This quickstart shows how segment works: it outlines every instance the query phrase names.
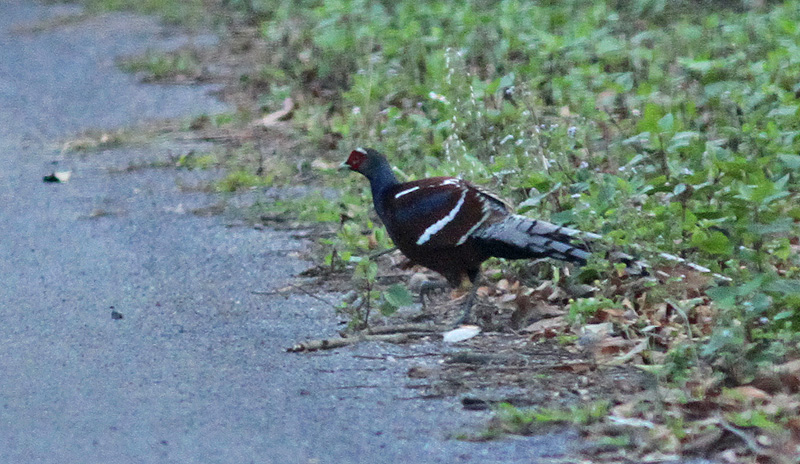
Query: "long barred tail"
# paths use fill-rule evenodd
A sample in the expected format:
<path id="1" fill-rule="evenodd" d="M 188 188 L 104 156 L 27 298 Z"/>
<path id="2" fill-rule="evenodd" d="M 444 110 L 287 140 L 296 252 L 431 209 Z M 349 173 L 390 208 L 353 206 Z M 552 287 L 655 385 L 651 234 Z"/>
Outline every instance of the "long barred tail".
<path id="1" fill-rule="evenodd" d="M 591 254 L 585 242 L 600 239 L 599 235 L 585 232 L 514 214 L 506 217 L 501 221 L 487 225 L 475 231 L 472 235 L 484 251 L 491 256 L 512 259 L 552 257 L 560 260 L 582 264 L 586 263 Z"/>
<path id="2" fill-rule="evenodd" d="M 510 259 L 538 258 L 547 257 L 585 265 L 591 255 L 588 244 L 603 239 L 600 235 L 557 225 L 513 214 L 497 222 L 480 228 L 472 234 L 485 252 L 492 256 Z M 701 273 L 709 274 L 718 281 L 731 281 L 731 278 L 713 272 L 707 268 L 670 254 L 645 250 L 642 246 L 631 245 L 637 253 L 644 252 L 658 256 L 662 259 L 678 263 Z M 625 253 L 617 251 L 606 256 L 613 261 L 625 263 L 629 272 L 635 275 L 646 276 L 650 274 L 650 266 L 647 262 Z"/>

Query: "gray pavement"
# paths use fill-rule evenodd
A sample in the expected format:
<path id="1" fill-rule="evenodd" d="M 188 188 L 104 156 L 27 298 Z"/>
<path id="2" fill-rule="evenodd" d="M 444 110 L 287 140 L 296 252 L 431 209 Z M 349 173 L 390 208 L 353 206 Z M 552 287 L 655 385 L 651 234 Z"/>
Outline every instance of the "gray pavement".
<path id="1" fill-rule="evenodd" d="M 331 309 L 305 296 L 285 298 L 251 293 L 282 287 L 309 264 L 292 257 L 304 245 L 283 232 L 227 226 L 220 218 L 186 214 L 187 209 L 216 201 L 206 194 L 182 192 L 178 185 L 200 182 L 213 173 L 150 169 L 115 175 L 106 169 L 146 158 L 168 156 L 163 143 L 62 158 L 57 142 L 81 130 L 134 125 L 147 120 L 219 112 L 226 107 L 208 95 L 209 88 L 145 85 L 115 69 L 114 57 L 156 47 L 172 47 L 186 39 L 145 18 L 122 14 L 108 15 L 31 33 L 22 27 L 73 7 L 43 5 L 23 0 L 0 0 L 0 463 L 479 463 L 539 462 L 541 458 L 558 456 L 574 446 L 575 435 L 565 434 L 472 444 L 450 438 L 455 433 L 484 423 L 487 414 L 464 411 L 456 399 L 423 400 L 404 373 L 414 364 L 437 362 L 435 357 L 407 358 L 440 349 L 436 344 L 405 347 L 370 343 L 332 352 L 297 355 L 283 350 L 298 340 L 335 334 L 339 321 Z M 44 184 L 41 178 L 55 167 L 74 170 L 69 184 Z M 94 209 L 114 212 L 108 216 L 88 217 Z M 112 307 L 125 318 L 111 319 Z"/>

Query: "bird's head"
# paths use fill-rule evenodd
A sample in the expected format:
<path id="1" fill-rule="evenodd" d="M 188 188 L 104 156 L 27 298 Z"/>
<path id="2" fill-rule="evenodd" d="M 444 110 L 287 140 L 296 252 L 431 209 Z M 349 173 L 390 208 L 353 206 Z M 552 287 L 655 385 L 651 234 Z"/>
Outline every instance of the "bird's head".
<path id="1" fill-rule="evenodd" d="M 340 169 L 347 169 L 358 172 L 370 178 L 386 163 L 385 157 L 375 150 L 371 148 L 357 148 L 350 153 L 348 158 L 340 167 Z"/>

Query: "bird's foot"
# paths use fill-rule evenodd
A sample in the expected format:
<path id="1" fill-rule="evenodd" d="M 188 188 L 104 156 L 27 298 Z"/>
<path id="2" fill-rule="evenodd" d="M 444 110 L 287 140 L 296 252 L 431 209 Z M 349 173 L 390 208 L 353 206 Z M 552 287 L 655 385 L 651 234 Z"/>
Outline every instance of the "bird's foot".
<path id="1" fill-rule="evenodd" d="M 462 313 L 457 320 L 453 323 L 453 327 L 457 327 L 463 325 L 471 321 L 472 315 L 472 307 L 477 299 L 476 291 L 477 287 L 476 286 L 468 295 L 466 300 L 464 304 Z"/>
<path id="2" fill-rule="evenodd" d="M 433 293 L 438 290 L 441 290 L 449 288 L 449 284 L 445 281 L 435 280 L 428 280 L 421 283 L 419 291 L 420 301 L 422 305 L 422 310 L 427 310 L 426 296 L 431 303 L 433 302 Z"/>

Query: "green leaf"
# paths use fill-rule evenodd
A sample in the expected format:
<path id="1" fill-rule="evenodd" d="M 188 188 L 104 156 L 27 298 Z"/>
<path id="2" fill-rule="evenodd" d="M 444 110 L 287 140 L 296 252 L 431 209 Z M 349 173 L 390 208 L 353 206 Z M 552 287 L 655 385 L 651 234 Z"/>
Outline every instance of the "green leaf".
<path id="1" fill-rule="evenodd" d="M 550 218 L 551 221 L 557 224 L 563 224 L 572 222 L 574 220 L 575 214 L 573 210 L 567 210 L 552 214 Z"/>
<path id="2" fill-rule="evenodd" d="M 507 74 L 501 78 L 500 85 L 502 87 L 509 87 L 514 85 L 515 78 L 515 74 L 516 73 L 512 72 L 508 74 Z"/>
<path id="3" fill-rule="evenodd" d="M 412 295 L 404 285 L 400 284 L 395 284 L 385 290 L 383 294 L 386 301 L 395 307 L 400 307 L 412 305 L 414 301 Z"/>
<path id="4" fill-rule="evenodd" d="M 499 88 L 501 84 L 501 79 L 497 78 L 488 85 L 486 89 L 486 93 L 489 94 L 494 94 Z"/>
<path id="5" fill-rule="evenodd" d="M 393 314 L 397 311 L 398 307 L 388 302 L 388 300 L 385 300 L 380 303 L 379 309 L 382 315 L 387 317 L 392 315 Z"/>
<path id="6" fill-rule="evenodd" d="M 791 218 L 780 218 L 768 224 L 751 224 L 746 228 L 752 233 L 760 235 L 764 235 L 788 232 L 792 230 L 794 222 Z"/>
<path id="7" fill-rule="evenodd" d="M 658 122 L 658 129 L 661 131 L 659 132 L 670 133 L 673 131 L 674 125 L 674 117 L 672 113 L 668 113 L 662 117 Z"/>
<path id="8" fill-rule="evenodd" d="M 649 102 L 645 107 L 644 113 L 642 119 L 638 122 L 637 128 L 639 132 L 657 132 L 659 128 L 659 121 L 664 116 L 664 112 L 659 106 Z"/>
<path id="9" fill-rule="evenodd" d="M 736 303 L 736 298 L 738 295 L 738 289 L 730 286 L 721 286 L 708 289 L 707 294 L 721 309 L 732 309 Z"/>
<path id="10" fill-rule="evenodd" d="M 733 246 L 726 235 L 719 231 L 713 231 L 709 234 L 703 231 L 701 231 L 692 235 L 692 244 L 709 253 L 712 254 L 724 256 L 729 256 L 733 250 Z"/>
<path id="11" fill-rule="evenodd" d="M 800 155 L 790 154 L 780 154 L 776 157 L 789 169 L 800 169 Z"/>
<path id="12" fill-rule="evenodd" d="M 767 115 L 767 117 L 793 116 L 797 115 L 799 106 L 795 105 L 783 105 L 770 111 Z"/>
<path id="13" fill-rule="evenodd" d="M 800 280 L 782 279 L 778 279 L 767 284 L 765 290 L 776 293 L 800 295 Z"/>

